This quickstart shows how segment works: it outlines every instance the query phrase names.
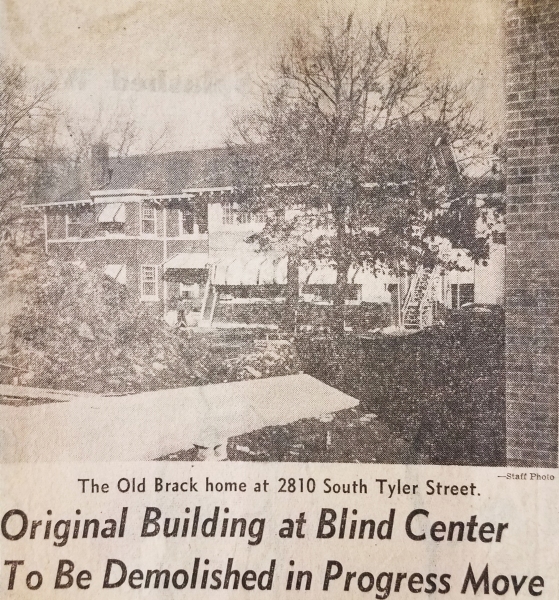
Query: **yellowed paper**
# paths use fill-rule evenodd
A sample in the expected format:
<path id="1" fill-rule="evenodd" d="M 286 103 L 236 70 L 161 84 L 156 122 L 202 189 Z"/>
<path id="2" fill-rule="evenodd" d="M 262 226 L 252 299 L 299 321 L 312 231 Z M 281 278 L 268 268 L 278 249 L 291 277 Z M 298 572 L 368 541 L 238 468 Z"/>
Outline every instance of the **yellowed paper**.
<path id="1" fill-rule="evenodd" d="M 556 563 L 558 410 L 557 261 L 557 45 L 559 14 L 552 0 L 426 0 L 299 2 L 214 1 L 34 2 L 0 2 L 0 497 L 0 594 L 2 598 L 147 597 L 400 598 L 559 598 Z"/>

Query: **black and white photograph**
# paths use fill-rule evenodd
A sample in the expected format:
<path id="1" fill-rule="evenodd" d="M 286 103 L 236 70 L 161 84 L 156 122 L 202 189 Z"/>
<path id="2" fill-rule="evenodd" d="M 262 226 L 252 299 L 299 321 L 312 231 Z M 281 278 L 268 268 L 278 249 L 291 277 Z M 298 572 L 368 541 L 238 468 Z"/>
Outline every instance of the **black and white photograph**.
<path id="1" fill-rule="evenodd" d="M 553 0 L 447 0 L 169 1 L 136 0 L 44 3 L 1 2 L 0 113 L 0 463 L 156 461 L 223 461 L 527 467 L 558 467 L 559 273 L 559 11 Z"/>

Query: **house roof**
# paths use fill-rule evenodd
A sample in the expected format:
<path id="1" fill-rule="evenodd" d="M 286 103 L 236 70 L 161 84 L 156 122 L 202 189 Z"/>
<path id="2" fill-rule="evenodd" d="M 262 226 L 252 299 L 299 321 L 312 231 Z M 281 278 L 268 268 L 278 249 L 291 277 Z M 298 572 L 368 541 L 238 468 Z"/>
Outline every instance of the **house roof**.
<path id="1" fill-rule="evenodd" d="M 119 159 L 111 158 L 109 162 L 109 167 L 111 174 L 109 182 L 105 185 L 105 189 L 148 189 L 158 194 L 170 194 L 179 193 L 186 188 L 209 187 L 223 187 L 232 185 L 232 174 L 230 164 L 230 154 L 227 148 L 185 151 L 179 151 L 160 154 L 131 156 Z"/>
<path id="2" fill-rule="evenodd" d="M 167 153 L 135 155 L 119 158 L 109 157 L 107 182 L 101 186 L 92 184 L 92 170 L 90 162 L 86 161 L 76 166 L 69 163 L 60 162 L 53 171 L 47 173 L 29 204 L 41 205 L 91 201 L 90 191 L 131 190 L 150 190 L 157 195 L 167 195 L 180 194 L 183 190 L 193 188 L 220 188 L 242 184 L 242 169 L 237 173 L 233 173 L 235 161 L 228 147 L 198 150 L 176 151 Z M 435 159 L 439 168 L 450 169 L 449 177 L 450 181 L 459 179 L 459 171 L 449 149 L 442 145 L 435 147 Z M 400 181 L 407 178 L 407 173 L 395 173 L 395 180 Z M 290 177 L 287 172 L 281 174 L 286 182 L 292 181 L 294 173 Z"/>
<path id="3" fill-rule="evenodd" d="M 50 174 L 41 183 L 31 204 L 59 204 L 78 201 L 90 201 L 90 191 L 98 190 L 148 189 L 157 194 L 178 194 L 188 188 L 200 188 L 225 187 L 233 185 L 233 176 L 229 151 L 226 147 L 200 150 L 179 151 L 157 154 L 134 155 L 120 158 L 110 156 L 108 165 L 109 173 L 108 181 L 102 186 L 92 186 L 90 161 L 76 165 L 60 162 Z"/>

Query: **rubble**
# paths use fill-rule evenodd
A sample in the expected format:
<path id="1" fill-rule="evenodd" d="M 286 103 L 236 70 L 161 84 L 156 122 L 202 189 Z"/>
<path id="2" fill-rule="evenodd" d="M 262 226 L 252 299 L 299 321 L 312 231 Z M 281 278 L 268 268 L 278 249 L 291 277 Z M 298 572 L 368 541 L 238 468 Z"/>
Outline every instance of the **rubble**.
<path id="1" fill-rule="evenodd" d="M 291 344 L 287 346 L 274 340 L 269 340 L 264 347 L 256 347 L 254 343 L 249 352 L 242 352 L 233 358 L 225 359 L 220 370 L 224 381 L 229 381 L 286 375 L 299 372 L 299 364 L 294 350 Z"/>
<path id="2" fill-rule="evenodd" d="M 281 340 L 255 342 L 249 339 L 244 345 L 221 343 L 219 331 L 192 335 L 169 325 L 153 313 L 153 307 L 136 301 L 124 286 L 105 276 L 101 270 L 83 268 L 78 264 L 50 261 L 45 267 L 38 270 L 36 280 L 25 284 L 30 288 L 23 309 L 0 333 L 0 355 L 11 368 L 0 369 L 0 383 L 12 384 L 18 375 L 18 382 L 29 386 L 101 393 L 124 393 L 239 380 L 290 374 L 299 370 L 292 344 Z"/>

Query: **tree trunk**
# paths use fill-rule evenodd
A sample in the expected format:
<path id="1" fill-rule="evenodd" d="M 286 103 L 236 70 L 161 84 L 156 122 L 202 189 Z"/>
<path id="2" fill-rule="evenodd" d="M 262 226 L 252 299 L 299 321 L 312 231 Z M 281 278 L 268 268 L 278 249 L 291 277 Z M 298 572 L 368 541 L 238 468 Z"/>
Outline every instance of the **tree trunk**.
<path id="1" fill-rule="evenodd" d="M 345 216 L 346 203 L 343 196 L 338 196 L 333 204 L 332 209 L 336 232 L 337 246 L 335 253 L 336 267 L 337 274 L 334 292 L 332 321 L 331 323 L 332 331 L 337 334 L 343 334 L 345 330 L 344 327 L 345 323 L 344 314 L 347 285 L 347 279 L 350 263 L 346 254 L 346 223 Z"/>
<path id="2" fill-rule="evenodd" d="M 347 261 L 339 260 L 337 266 L 337 278 L 334 290 L 332 323 L 331 324 L 333 333 L 342 334 L 344 333 L 345 318 L 345 303 L 347 288 L 347 279 L 349 268 Z"/>
<path id="3" fill-rule="evenodd" d="M 299 298 L 299 260 L 295 254 L 288 253 L 286 297 L 285 308 L 282 320 L 282 325 L 285 330 L 290 332 L 294 332 L 296 328 L 297 314 Z"/>

